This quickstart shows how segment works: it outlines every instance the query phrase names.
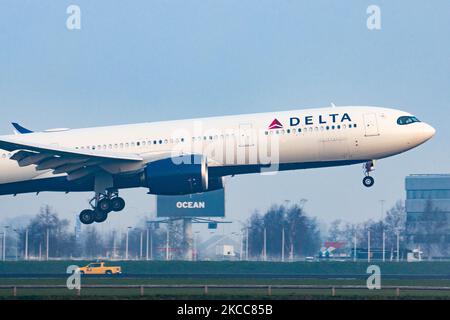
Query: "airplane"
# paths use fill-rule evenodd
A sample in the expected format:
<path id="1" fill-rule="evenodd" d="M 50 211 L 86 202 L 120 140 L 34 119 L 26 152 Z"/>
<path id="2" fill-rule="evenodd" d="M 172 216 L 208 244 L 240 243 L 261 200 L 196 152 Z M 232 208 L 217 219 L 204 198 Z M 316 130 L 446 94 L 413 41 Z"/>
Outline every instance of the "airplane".
<path id="1" fill-rule="evenodd" d="M 49 191 L 60 192 L 95 192 L 89 203 L 91 207 L 82 211 L 79 216 L 82 223 L 87 224 L 104 222 L 110 212 L 123 210 L 126 202 L 119 195 L 119 189 L 141 187 L 148 188 L 148 194 L 165 195 L 176 195 L 206 192 L 224 188 L 224 177 L 259 172 L 264 174 L 278 171 L 363 164 L 363 186 L 372 187 L 375 179 L 369 174 L 374 170 L 375 161 L 405 152 L 429 140 L 435 133 L 435 129 L 411 114 L 397 109 L 367 106 L 337 106 L 332 107 L 193 119 L 75 129 L 61 128 L 35 132 L 13 122 L 15 134 L 0 136 L 0 195 L 14 195 L 25 193 Z"/>

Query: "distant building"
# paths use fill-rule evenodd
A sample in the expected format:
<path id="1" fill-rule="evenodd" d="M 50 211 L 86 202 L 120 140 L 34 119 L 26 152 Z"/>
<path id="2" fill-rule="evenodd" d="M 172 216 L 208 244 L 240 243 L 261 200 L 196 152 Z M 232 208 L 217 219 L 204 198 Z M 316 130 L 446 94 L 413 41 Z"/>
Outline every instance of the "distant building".
<path id="1" fill-rule="evenodd" d="M 349 256 L 349 252 L 348 247 L 346 242 L 340 241 L 326 241 L 322 247 L 321 248 L 319 254 L 319 258 L 346 258 Z"/>
<path id="2" fill-rule="evenodd" d="M 405 184 L 407 196 L 406 203 L 407 220 L 406 225 L 406 242 L 409 250 L 420 248 L 426 256 L 439 257 L 450 257 L 450 174 L 423 174 L 421 175 L 411 175 L 406 177 Z"/>
<path id="3" fill-rule="evenodd" d="M 240 241 L 236 241 L 227 235 L 214 235 L 198 245 L 198 260 L 234 260 L 239 258 L 240 253 L 238 249 L 240 249 L 239 242 Z"/>

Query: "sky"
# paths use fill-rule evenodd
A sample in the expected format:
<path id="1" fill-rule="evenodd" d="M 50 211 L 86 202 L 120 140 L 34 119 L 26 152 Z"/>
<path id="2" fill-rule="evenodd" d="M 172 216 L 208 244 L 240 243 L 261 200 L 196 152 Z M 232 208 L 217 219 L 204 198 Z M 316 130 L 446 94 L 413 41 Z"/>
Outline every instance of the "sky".
<path id="1" fill-rule="evenodd" d="M 385 200 L 385 209 L 405 197 L 404 177 L 412 173 L 448 173 L 450 167 L 448 112 L 450 100 L 450 43 L 448 39 L 450 28 L 450 2 L 446 0 L 420 1 L 355 0 L 351 1 L 319 0 L 315 1 L 283 0 L 234 0 L 106 1 L 0 0 L 0 134 L 12 133 L 10 122 L 16 121 L 34 130 L 65 127 L 72 128 L 248 113 L 277 111 L 338 105 L 372 105 L 397 108 L 410 112 L 437 129 L 436 137 L 410 152 L 377 162 L 374 187 L 369 189 L 362 186 L 363 171 L 360 165 L 344 167 L 283 172 L 273 176 L 247 175 L 228 178 L 226 186 L 227 219 L 236 223 L 221 226 L 217 232 L 228 233 L 240 229 L 239 221 L 245 221 L 255 209 L 263 211 L 275 203 L 294 202 L 306 199 L 305 210 L 324 223 L 337 219 L 355 222 L 381 217 L 380 200 Z M 86 207 L 91 193 L 72 194 L 42 193 L 38 195 L 0 196 L 0 220 L 35 214 L 43 204 L 49 204 L 63 217 L 75 222 L 75 216 Z M 121 229 L 155 213 L 154 197 L 147 195 L 145 188 L 121 192 L 127 203 L 127 210 L 111 215 L 107 222 L 99 225 L 100 229 L 116 228 Z M 69 30 L 66 26 L 67 6 L 77 4 L 81 10 L 81 30 Z M 381 16 L 381 30 L 368 30 L 368 5 L 378 5 Z M 194 229 L 207 233 L 205 225 L 196 225 Z"/>

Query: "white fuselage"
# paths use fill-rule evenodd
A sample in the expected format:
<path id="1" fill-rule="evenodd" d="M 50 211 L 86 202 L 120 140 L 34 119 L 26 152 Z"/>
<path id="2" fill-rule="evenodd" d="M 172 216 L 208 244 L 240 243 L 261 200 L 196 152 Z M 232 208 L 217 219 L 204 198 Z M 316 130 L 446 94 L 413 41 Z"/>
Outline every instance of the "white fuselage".
<path id="1" fill-rule="evenodd" d="M 399 126 L 397 119 L 402 116 L 410 116 L 409 113 L 393 109 L 374 107 L 329 107 L 331 108 L 310 109 L 183 120 L 103 127 L 39 132 L 21 135 L 21 141 L 95 152 L 121 154 L 136 154 L 149 161 L 156 158 L 179 153 L 199 153 L 207 156 L 209 168 L 227 168 L 222 175 L 254 172 L 263 165 L 279 166 L 281 170 L 349 164 L 388 157 L 406 151 L 423 143 L 433 136 L 435 130 L 423 121 Z M 29 180 L 49 179 L 55 176 L 51 170 L 38 171 L 35 166 L 19 167 L 18 163 L 8 158 L 15 152 L 0 151 L 0 185 Z M 113 170 L 117 174 L 136 171 L 145 166 L 144 162 L 125 164 Z"/>

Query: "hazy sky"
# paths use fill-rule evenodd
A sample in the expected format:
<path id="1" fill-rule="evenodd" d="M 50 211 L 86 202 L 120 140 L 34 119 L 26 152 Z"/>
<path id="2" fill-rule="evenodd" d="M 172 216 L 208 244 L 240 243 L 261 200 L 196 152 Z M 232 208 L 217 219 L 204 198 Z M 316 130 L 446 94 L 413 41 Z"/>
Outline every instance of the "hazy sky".
<path id="1" fill-rule="evenodd" d="M 386 208 L 404 196 L 404 177 L 411 173 L 444 173 L 450 170 L 449 142 L 450 62 L 450 1 L 420 1 L 341 1 L 257 0 L 109 1 L 0 0 L 0 134 L 12 133 L 10 122 L 15 120 L 35 130 L 59 127 L 80 127 L 283 110 L 326 106 L 333 102 L 337 105 L 374 105 L 399 108 L 413 113 L 436 128 L 438 133 L 431 141 L 412 151 L 377 163 L 375 187 L 368 189 L 361 185 L 363 173 L 360 165 L 347 167 L 285 172 L 274 176 L 247 175 L 227 179 L 227 214 L 229 219 L 245 220 L 254 208 L 263 209 L 274 203 L 305 198 L 307 212 L 324 221 L 339 219 L 359 221 L 380 216 L 380 199 L 386 199 Z M 88 193 L 67 195 L 47 193 L 39 195 L 4 196 L 0 198 L 2 218 L 35 213 L 42 204 L 51 204 L 61 215 L 74 221 L 74 215 L 87 206 Z M 154 211 L 153 197 L 146 195 L 145 189 L 123 191 L 128 205 L 124 212 L 113 214 L 101 228 L 122 227 L 135 222 L 137 218 Z M 381 30 L 371 31 L 366 28 L 367 8 L 372 3 L 381 8 Z M 66 29 L 67 8 L 72 3 L 81 7 L 81 30 Z M 225 226 L 225 232 L 232 230 L 233 226 Z"/>

